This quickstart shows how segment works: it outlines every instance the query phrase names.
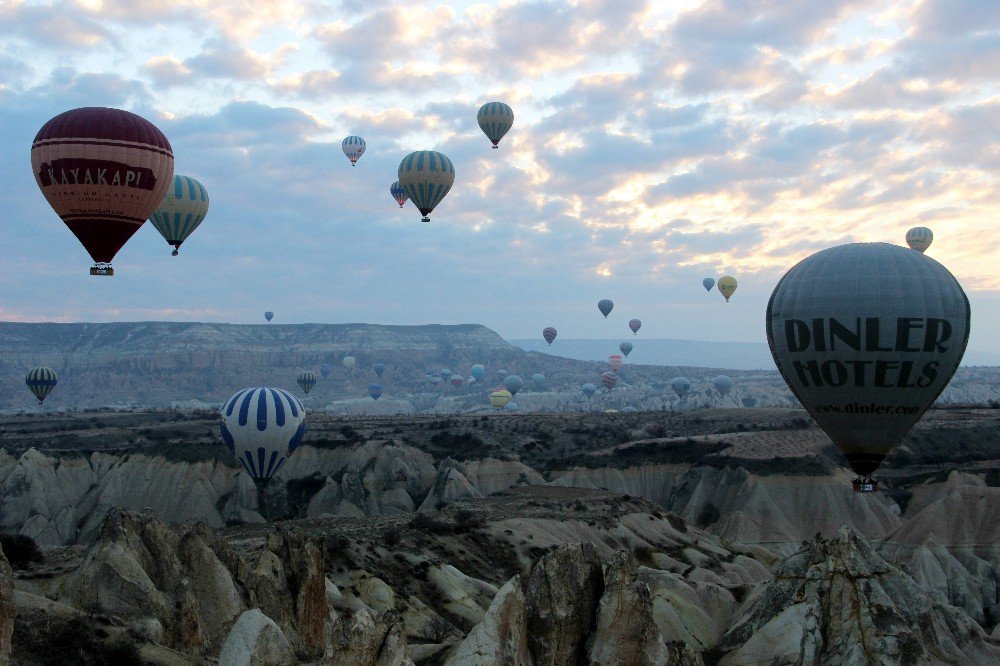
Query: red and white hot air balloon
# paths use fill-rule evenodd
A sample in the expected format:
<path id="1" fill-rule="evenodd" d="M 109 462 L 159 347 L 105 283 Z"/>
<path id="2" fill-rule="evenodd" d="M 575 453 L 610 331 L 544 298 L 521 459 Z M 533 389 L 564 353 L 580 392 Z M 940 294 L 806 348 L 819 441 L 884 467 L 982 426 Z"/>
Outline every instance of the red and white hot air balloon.
<path id="1" fill-rule="evenodd" d="M 609 365 L 612 371 L 616 373 L 620 370 L 623 364 L 623 357 L 618 354 L 614 354 L 609 356 Z"/>
<path id="2" fill-rule="evenodd" d="M 96 263 L 91 270 L 91 275 L 114 275 L 110 263 L 120 249 L 158 207 L 172 181 L 174 162 L 171 146 L 161 131 L 142 117 L 124 110 L 99 107 L 85 107 L 64 112 L 49 120 L 37 133 L 31 148 L 32 169 L 37 183 L 48 202 L 83 245 Z"/>

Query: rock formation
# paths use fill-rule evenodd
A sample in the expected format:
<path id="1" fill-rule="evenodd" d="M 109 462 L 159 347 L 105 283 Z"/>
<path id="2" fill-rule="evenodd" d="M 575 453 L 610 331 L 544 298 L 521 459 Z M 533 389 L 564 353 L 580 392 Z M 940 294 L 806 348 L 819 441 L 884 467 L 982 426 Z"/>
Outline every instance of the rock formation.
<path id="1" fill-rule="evenodd" d="M 251 609 L 240 615 L 223 644 L 218 661 L 219 666 L 291 666 L 298 663 L 288 642 L 278 625 L 258 609 Z"/>

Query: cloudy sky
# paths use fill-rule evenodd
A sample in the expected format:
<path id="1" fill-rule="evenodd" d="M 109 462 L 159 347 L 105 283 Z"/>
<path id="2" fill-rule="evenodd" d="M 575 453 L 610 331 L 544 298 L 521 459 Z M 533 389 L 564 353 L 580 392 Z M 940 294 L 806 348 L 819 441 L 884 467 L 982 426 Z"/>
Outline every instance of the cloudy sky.
<path id="1" fill-rule="evenodd" d="M 0 319 L 24 321 L 194 320 L 256 322 L 271 308 L 278 322 L 482 323 L 511 338 L 532 337 L 551 324 L 565 337 L 618 337 L 637 316 L 650 337 L 762 341 L 765 302 L 778 278 L 798 260 L 824 247 L 850 241 L 902 242 L 906 229 L 923 224 L 935 230 L 932 254 L 959 278 L 973 302 L 972 348 L 989 349 L 1000 326 L 1000 92 L 1000 3 L 977 0 L 728 0 L 659 2 L 639 0 L 456 2 L 153 0 L 0 0 L 0 243 Z M 114 106 L 137 112 L 161 127 L 174 147 L 177 173 L 198 177 L 211 193 L 211 211 L 177 258 L 149 223 L 117 254 L 115 278 L 89 277 L 90 258 L 49 207 L 34 184 L 29 165 L 30 140 L 49 117 L 78 106 Z M 451 156 L 458 174 L 453 190 L 425 225 L 411 205 L 400 211 L 387 192 L 403 154 L 433 148 Z M 475 110 L 491 99 L 507 101 L 516 111 L 515 127 L 495 152 L 476 126 Z M 701 288 L 701 278 L 727 274 L 741 281 L 731 304 Z M 353 169 L 339 148 L 348 133 L 364 136 L 369 150 Z M 595 301 L 608 296 L 617 303 L 611 319 L 600 318 Z"/>

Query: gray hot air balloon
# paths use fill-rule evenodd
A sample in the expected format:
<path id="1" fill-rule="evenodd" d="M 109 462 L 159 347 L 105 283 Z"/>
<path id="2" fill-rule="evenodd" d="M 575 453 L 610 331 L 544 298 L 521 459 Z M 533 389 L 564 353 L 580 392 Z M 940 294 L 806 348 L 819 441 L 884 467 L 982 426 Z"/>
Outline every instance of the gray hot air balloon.
<path id="1" fill-rule="evenodd" d="M 537 389 L 542 389 L 545 387 L 546 379 L 545 375 L 541 373 L 534 373 L 531 378 L 532 382 Z"/>
<path id="2" fill-rule="evenodd" d="M 671 387 L 676 394 L 677 395 L 682 398 L 688 393 L 691 387 L 691 381 L 684 377 L 677 377 L 671 382 Z"/>
<path id="3" fill-rule="evenodd" d="M 933 233 L 928 227 L 914 227 L 907 231 L 905 238 L 908 245 L 911 249 L 916 250 L 922 253 L 926 251 L 933 241 Z"/>
<path id="4" fill-rule="evenodd" d="M 586 383 L 581 386 L 581 391 L 585 394 L 588 399 L 593 396 L 597 389 L 596 385 L 590 383 Z"/>
<path id="5" fill-rule="evenodd" d="M 612 300 L 608 299 L 601 299 L 598 303 L 598 308 L 602 315 L 606 318 L 613 308 L 614 304 Z"/>
<path id="6" fill-rule="evenodd" d="M 523 388 L 524 383 L 521 377 L 513 374 L 509 374 L 503 379 L 503 384 L 508 391 L 514 396 Z"/>
<path id="7" fill-rule="evenodd" d="M 619 348 L 623 355 L 627 357 L 633 348 L 633 343 L 627 341 L 620 343 Z"/>
<path id="8" fill-rule="evenodd" d="M 869 477 L 947 385 L 964 354 L 969 333 L 971 307 L 960 285 L 945 267 L 927 256 L 889 243 L 846 244 L 819 252 L 796 264 L 778 283 L 768 303 L 766 318 L 767 336 L 774 360 L 792 392 L 839 448 L 858 477 L 854 489 L 875 490 Z"/>
<path id="9" fill-rule="evenodd" d="M 702 283 L 705 289 L 710 292 L 715 285 L 715 278 L 708 277 L 703 279 Z"/>
<path id="10" fill-rule="evenodd" d="M 712 379 L 712 382 L 715 388 L 722 397 L 728 394 L 732 388 L 733 384 L 733 380 L 729 376 L 720 374 Z"/>

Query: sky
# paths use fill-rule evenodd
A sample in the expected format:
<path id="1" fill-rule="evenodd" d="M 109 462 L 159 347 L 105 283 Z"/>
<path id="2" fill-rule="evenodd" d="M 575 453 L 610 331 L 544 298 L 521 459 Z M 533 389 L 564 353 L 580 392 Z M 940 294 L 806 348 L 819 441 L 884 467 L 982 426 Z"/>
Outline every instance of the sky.
<path id="1" fill-rule="evenodd" d="M 801 259 L 823 248 L 855 240 L 902 243 L 907 228 L 928 225 L 936 235 L 929 252 L 962 282 L 973 308 L 971 348 L 990 349 L 1000 324 L 1000 93 L 1000 3 L 975 0 L 720 0 L 664 2 L 636 0 L 457 2 L 150 0 L 0 0 L 0 243 L 0 321 L 102 321 L 181 320 L 262 323 L 264 310 L 275 311 L 275 323 L 482 323 L 508 338 L 529 338 L 551 324 L 566 338 L 614 338 L 627 334 L 626 321 L 638 316 L 648 337 L 763 342 L 766 301 L 779 277 Z M 136 112 L 157 125 L 173 144 L 176 173 L 199 178 L 212 197 L 208 217 L 176 256 L 148 222 L 119 253 L 114 278 L 89 277 L 90 258 L 46 203 L 30 174 L 30 144 L 39 127 L 58 112 L 82 106 L 112 106 Z M 437 149 L 452 158 L 457 174 L 455 186 L 425 225 L 410 203 L 401 211 L 387 192 L 403 155 L 418 149 Z M 516 123 L 494 151 L 475 123 L 477 107 L 495 99 L 511 104 Z M 730 304 L 701 287 L 703 277 L 736 276 L 740 285 Z M 352 169 L 339 143 L 351 133 L 365 137 L 368 151 Z M 595 303 L 603 297 L 616 301 L 611 318 L 600 317 Z"/>

